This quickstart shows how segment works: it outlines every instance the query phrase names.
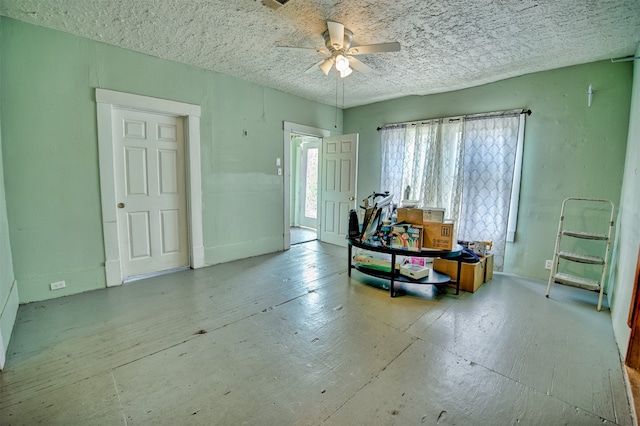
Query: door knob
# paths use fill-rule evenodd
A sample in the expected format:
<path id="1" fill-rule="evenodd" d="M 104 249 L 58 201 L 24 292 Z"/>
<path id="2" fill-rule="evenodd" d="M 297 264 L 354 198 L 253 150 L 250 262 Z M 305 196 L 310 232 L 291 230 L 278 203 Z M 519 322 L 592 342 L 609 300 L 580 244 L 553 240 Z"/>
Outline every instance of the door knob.
<path id="1" fill-rule="evenodd" d="M 349 199 L 349 201 L 354 201 L 355 200 L 355 196 L 350 196 Z"/>
<path id="2" fill-rule="evenodd" d="M 118 203 L 117 207 L 120 208 L 124 208 L 125 206 L 125 204 L 123 203 Z"/>

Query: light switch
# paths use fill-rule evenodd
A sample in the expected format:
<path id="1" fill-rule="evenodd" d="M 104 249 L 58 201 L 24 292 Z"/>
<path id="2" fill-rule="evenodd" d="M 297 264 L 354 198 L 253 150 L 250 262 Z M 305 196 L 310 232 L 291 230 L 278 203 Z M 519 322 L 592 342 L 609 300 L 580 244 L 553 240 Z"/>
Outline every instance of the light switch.
<path id="1" fill-rule="evenodd" d="M 278 175 L 278 176 L 282 176 L 282 168 L 278 167 L 277 171 Z"/>
<path id="2" fill-rule="evenodd" d="M 281 166 L 281 158 L 276 158 L 276 166 L 279 166 L 277 167 Z"/>

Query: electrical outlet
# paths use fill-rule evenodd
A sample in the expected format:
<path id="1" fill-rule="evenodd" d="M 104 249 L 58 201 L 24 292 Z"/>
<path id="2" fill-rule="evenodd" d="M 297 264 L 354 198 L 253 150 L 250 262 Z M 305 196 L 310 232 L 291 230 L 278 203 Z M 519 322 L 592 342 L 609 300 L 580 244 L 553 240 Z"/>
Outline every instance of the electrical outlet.
<path id="1" fill-rule="evenodd" d="M 53 292 L 53 290 L 58 290 L 66 287 L 66 285 L 65 281 L 60 281 L 56 282 L 50 283 L 50 288 Z"/>
<path id="2" fill-rule="evenodd" d="M 546 260 L 545 263 L 545 269 L 547 270 L 551 270 L 553 265 L 553 261 L 551 260 Z"/>

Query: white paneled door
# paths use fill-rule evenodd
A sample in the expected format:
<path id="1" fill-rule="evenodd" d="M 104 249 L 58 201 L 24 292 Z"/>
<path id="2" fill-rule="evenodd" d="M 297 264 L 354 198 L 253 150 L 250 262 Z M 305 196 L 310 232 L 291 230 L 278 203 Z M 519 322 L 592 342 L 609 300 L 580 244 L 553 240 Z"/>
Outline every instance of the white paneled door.
<path id="1" fill-rule="evenodd" d="M 173 269 L 189 265 L 189 254 L 188 250 L 183 118 L 128 110 L 114 110 L 114 140 L 118 231 L 123 278 Z"/>
<path id="2" fill-rule="evenodd" d="M 358 134 L 324 137 L 322 145 L 321 204 L 321 216 L 320 240 L 337 245 L 346 246 L 346 237 L 348 230 L 348 221 L 349 211 L 356 208 L 356 188 L 358 144 Z"/>

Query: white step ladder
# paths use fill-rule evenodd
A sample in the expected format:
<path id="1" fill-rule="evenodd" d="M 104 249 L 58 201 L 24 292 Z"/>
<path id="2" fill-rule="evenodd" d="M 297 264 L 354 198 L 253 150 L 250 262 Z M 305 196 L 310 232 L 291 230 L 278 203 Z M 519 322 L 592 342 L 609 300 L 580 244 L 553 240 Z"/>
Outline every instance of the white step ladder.
<path id="1" fill-rule="evenodd" d="M 546 297 L 549 297 L 552 283 L 558 283 L 594 291 L 599 291 L 597 310 L 601 310 L 605 279 L 611 242 L 611 235 L 613 227 L 614 206 L 611 200 L 569 197 L 563 201 L 560 218 L 552 266 L 547 287 Z M 562 270 L 572 270 L 571 264 L 593 265 L 594 269 L 599 267 L 602 271 L 589 271 L 587 266 L 579 268 L 583 274 L 600 272 L 600 280 L 574 275 L 573 273 L 559 272 L 560 260 L 564 261 Z M 575 240 L 589 240 L 602 243 L 589 244 L 589 247 L 581 247 L 579 242 L 575 243 L 581 251 L 589 250 L 594 251 L 587 254 L 571 252 L 562 248 L 568 244 L 563 244 L 563 237 Z M 570 225 L 584 227 L 587 229 L 573 230 L 564 229 L 566 212 L 579 213 L 571 217 L 580 219 Z M 582 212 L 596 211 L 600 208 L 600 226 L 596 225 L 598 213 L 588 218 L 580 216 Z M 610 212 L 608 224 L 603 224 L 606 212 Z M 605 213 L 604 208 L 605 204 L 609 205 Z"/>

